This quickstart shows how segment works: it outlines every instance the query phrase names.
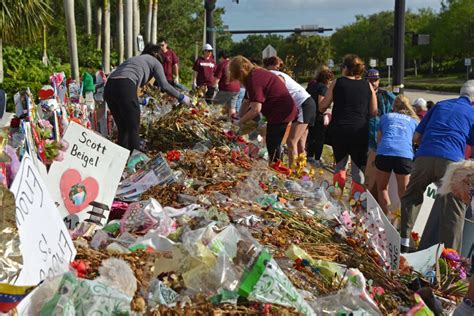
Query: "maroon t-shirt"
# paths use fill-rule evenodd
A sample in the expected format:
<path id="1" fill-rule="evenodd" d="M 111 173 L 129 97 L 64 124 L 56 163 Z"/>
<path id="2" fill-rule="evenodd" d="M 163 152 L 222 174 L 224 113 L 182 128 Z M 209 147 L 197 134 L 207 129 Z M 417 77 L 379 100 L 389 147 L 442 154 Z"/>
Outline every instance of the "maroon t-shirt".
<path id="1" fill-rule="evenodd" d="M 197 72 L 197 78 L 196 80 L 197 86 L 211 86 L 215 83 L 214 76 L 214 72 L 216 68 L 216 64 L 213 58 L 208 59 L 202 58 L 204 57 L 200 57 L 194 62 L 193 70 Z"/>
<path id="2" fill-rule="evenodd" d="M 166 53 L 162 52 L 163 60 L 163 65 L 165 76 L 168 81 L 172 81 L 173 79 L 173 66 L 177 64 L 179 64 L 179 59 L 175 52 L 170 49 L 168 49 Z"/>
<path id="3" fill-rule="evenodd" d="M 232 92 L 239 92 L 240 90 L 240 84 L 239 80 L 229 81 L 227 69 L 228 69 L 228 65 L 230 61 L 226 59 L 219 63 L 215 72 L 215 77 L 220 80 L 219 81 L 219 90 L 221 91 Z"/>
<path id="4" fill-rule="evenodd" d="M 294 121 L 297 117 L 298 111 L 295 103 L 284 83 L 274 74 L 261 68 L 256 68 L 251 72 L 246 81 L 245 85 L 249 101 L 262 103 L 262 114 L 266 117 L 268 122 L 272 124 L 285 123 Z"/>

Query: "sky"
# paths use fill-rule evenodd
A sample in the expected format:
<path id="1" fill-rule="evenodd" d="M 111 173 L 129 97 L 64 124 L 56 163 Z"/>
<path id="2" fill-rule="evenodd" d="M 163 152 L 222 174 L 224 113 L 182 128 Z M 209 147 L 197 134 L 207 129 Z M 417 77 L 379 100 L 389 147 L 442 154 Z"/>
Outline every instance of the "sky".
<path id="1" fill-rule="evenodd" d="M 395 0 L 239 0 L 239 5 L 231 0 L 217 0 L 217 6 L 225 8 L 226 12 L 223 18 L 224 24 L 229 26 L 229 30 L 270 29 L 292 29 L 300 27 L 303 25 L 316 25 L 327 28 L 337 28 L 351 23 L 355 21 L 355 16 L 360 14 L 366 15 L 386 10 L 394 10 Z M 429 7 L 439 12 L 441 0 L 406 0 L 407 8 L 415 11 L 421 8 Z M 233 39 L 238 41 L 248 35 L 234 35 Z M 324 33 L 329 35 L 332 33 Z"/>

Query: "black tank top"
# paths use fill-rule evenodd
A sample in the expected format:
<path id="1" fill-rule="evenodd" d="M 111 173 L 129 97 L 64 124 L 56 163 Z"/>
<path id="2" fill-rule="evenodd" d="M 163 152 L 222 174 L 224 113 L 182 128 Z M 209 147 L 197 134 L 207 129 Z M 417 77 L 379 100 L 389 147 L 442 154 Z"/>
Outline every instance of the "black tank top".
<path id="1" fill-rule="evenodd" d="M 333 128 L 344 134 L 348 134 L 360 132 L 364 134 L 364 130 L 368 128 L 369 109 L 371 97 L 371 92 L 368 81 L 364 80 L 355 80 L 344 77 L 337 79 L 333 92 L 333 100 L 334 104 L 332 112 L 332 119 L 331 124 Z"/>

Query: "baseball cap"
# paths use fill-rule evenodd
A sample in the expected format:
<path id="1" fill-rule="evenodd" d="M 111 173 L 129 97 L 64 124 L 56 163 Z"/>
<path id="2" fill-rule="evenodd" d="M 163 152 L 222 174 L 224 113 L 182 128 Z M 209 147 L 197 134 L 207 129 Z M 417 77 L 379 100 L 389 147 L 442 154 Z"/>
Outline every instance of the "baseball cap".
<path id="1" fill-rule="evenodd" d="M 427 101 L 425 99 L 421 98 L 417 98 L 414 102 L 413 106 L 418 107 L 419 107 L 424 110 L 428 109 L 427 108 Z"/>
<path id="2" fill-rule="evenodd" d="M 212 51 L 213 49 L 211 45 L 207 43 L 207 44 L 204 45 L 203 48 L 204 51 Z"/>
<path id="3" fill-rule="evenodd" d="M 380 79 L 379 71 L 377 69 L 373 68 L 369 70 L 368 69 L 367 75 L 367 79 L 371 79 L 376 80 Z"/>

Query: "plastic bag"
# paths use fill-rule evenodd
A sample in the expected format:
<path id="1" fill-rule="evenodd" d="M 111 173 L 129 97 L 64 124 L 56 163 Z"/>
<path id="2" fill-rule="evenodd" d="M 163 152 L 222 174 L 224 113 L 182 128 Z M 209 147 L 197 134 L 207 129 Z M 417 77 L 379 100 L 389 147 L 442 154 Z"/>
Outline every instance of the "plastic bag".
<path id="1" fill-rule="evenodd" d="M 130 204 L 121 221 L 121 233 L 128 232 L 145 233 L 154 228 L 156 232 L 161 235 L 166 236 L 176 230 L 176 222 L 168 216 L 167 212 L 162 208 L 159 202 L 152 198 L 151 199 Z"/>
<path id="2" fill-rule="evenodd" d="M 164 305 L 168 307 L 172 307 L 176 306 L 176 303 L 179 296 L 175 291 L 168 287 L 158 280 L 154 280 L 150 285 L 149 290 L 148 304 L 151 306 Z"/>
<path id="3" fill-rule="evenodd" d="M 147 155 L 135 149 L 132 153 L 127 162 L 127 171 L 131 174 L 135 173 L 136 172 L 142 168 L 150 159 Z"/>
<path id="4" fill-rule="evenodd" d="M 370 297 L 365 288 L 366 282 L 364 275 L 357 269 L 349 269 L 347 274 L 348 276 L 348 281 L 345 287 L 336 294 L 317 298 L 315 302 L 311 304 L 318 316 L 319 315 L 338 315 L 341 313 L 349 314 L 358 312 L 358 315 L 382 315 L 381 311 L 371 297 Z"/>
<path id="5" fill-rule="evenodd" d="M 102 315 L 122 315 L 131 313 L 130 304 L 133 298 L 112 287 L 106 285 L 100 282 L 76 278 L 72 273 L 66 273 L 63 276 L 58 290 L 51 300 L 47 302 L 42 306 L 40 316 L 48 316 L 52 315 L 59 316 L 103 314 Z"/>
<path id="6" fill-rule="evenodd" d="M 163 156 L 159 155 L 145 164 L 145 166 L 122 182 L 117 189 L 116 196 L 122 200 L 127 201 L 137 201 L 141 194 L 153 186 L 169 184 L 176 182 L 176 179 L 172 170 Z"/>
<path id="7" fill-rule="evenodd" d="M 264 195 L 265 195 L 265 193 L 260 186 L 258 182 L 254 178 L 250 177 L 248 177 L 245 181 L 239 182 L 235 188 L 234 187 L 234 191 L 239 198 L 255 202 L 258 198 Z"/>

